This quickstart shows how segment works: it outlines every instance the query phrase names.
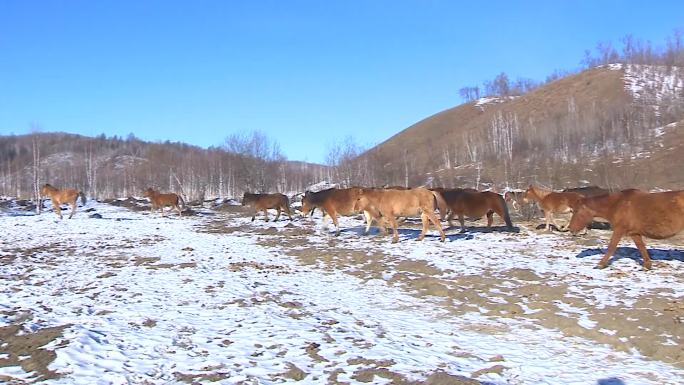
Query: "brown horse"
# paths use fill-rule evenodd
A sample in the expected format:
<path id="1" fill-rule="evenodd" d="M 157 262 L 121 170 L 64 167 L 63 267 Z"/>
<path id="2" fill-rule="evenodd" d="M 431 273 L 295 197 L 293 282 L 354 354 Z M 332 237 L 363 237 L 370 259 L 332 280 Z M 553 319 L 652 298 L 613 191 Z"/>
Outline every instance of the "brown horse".
<path id="1" fill-rule="evenodd" d="M 398 227 L 396 217 L 401 216 L 412 216 L 420 214 L 422 222 L 422 230 L 417 240 L 423 240 L 427 231 L 430 220 L 439 232 L 442 243 L 445 239 L 445 235 L 438 220 L 434 215 L 434 211 L 436 207 L 435 203 L 445 205 L 442 196 L 437 192 L 431 191 L 425 188 L 415 188 L 408 190 L 363 189 L 357 199 L 355 206 L 355 210 L 363 210 L 369 212 L 374 219 L 381 219 L 387 221 L 391 226 L 393 230 L 393 243 L 398 242 Z"/>
<path id="2" fill-rule="evenodd" d="M 317 207 L 323 210 L 324 218 L 330 217 L 336 228 L 336 236 L 339 236 L 340 230 L 337 215 L 349 215 L 359 212 L 354 208 L 357 199 L 363 189 L 356 187 L 342 189 L 332 188 L 316 192 L 305 192 L 302 202 L 302 206 L 301 210 L 303 217 L 312 212 Z M 373 219 L 368 211 L 363 211 L 366 222 L 366 227 L 364 234 L 368 233 Z"/>
<path id="3" fill-rule="evenodd" d="M 260 211 L 264 212 L 265 221 L 269 222 L 267 209 L 274 209 L 278 211 L 274 221 L 278 220 L 282 210 L 288 215 L 290 220 L 292 220 L 291 212 L 289 204 L 289 200 L 287 196 L 279 193 L 269 194 L 256 194 L 245 192 L 243 196 L 242 203 L 243 206 L 250 206 L 255 210 L 251 220 L 254 221 L 256 214 Z"/>
<path id="4" fill-rule="evenodd" d="M 591 197 L 603 195 L 610 193 L 612 191 L 596 186 L 584 186 L 586 187 L 567 188 L 562 191 L 565 192 L 571 192 L 578 193 L 585 197 Z"/>
<path id="5" fill-rule="evenodd" d="M 78 197 L 80 197 L 82 204 L 86 204 L 86 198 L 84 192 L 74 189 L 58 189 L 49 184 L 42 185 L 40 192 L 41 196 L 49 196 L 51 200 L 54 210 L 61 220 L 62 217 L 60 204 L 70 204 L 72 209 L 68 218 L 71 219 L 76 211 Z"/>
<path id="6" fill-rule="evenodd" d="M 480 218 L 487 215 L 487 227 L 491 227 L 493 220 L 493 214 L 496 213 L 504 220 L 510 231 L 513 227 L 505 200 L 501 195 L 490 191 L 481 192 L 471 189 L 454 189 L 444 191 L 442 195 L 447 205 L 451 212 L 447 218 L 450 226 L 452 226 L 452 220 L 455 215 L 458 216 L 461 227 L 461 231 L 465 232 L 465 217 L 474 218 Z"/>
<path id="7" fill-rule="evenodd" d="M 562 229 L 565 227 L 559 225 L 554 218 L 554 214 L 562 214 L 572 212 L 572 208 L 576 203 L 577 201 L 583 197 L 581 194 L 573 192 L 554 192 L 551 190 L 541 188 L 536 186 L 530 185 L 528 189 L 525 192 L 525 202 L 535 201 L 538 202 L 545 215 L 545 227 L 546 231 L 550 231 L 550 224 L 553 223 L 558 229 Z"/>
<path id="8" fill-rule="evenodd" d="M 510 203 L 516 211 L 520 212 L 521 205 L 526 203 L 524 202 L 525 195 L 525 191 L 506 191 L 503 196 L 506 203 Z"/>
<path id="9" fill-rule="evenodd" d="M 151 188 L 148 188 L 143 195 L 149 198 L 151 203 L 151 210 L 159 209 L 163 217 L 164 215 L 164 207 L 171 207 L 172 211 L 175 208 L 178 212 L 180 217 L 182 214 L 181 204 L 185 208 L 185 203 L 183 199 L 178 195 L 174 193 L 161 193 Z"/>
<path id="10" fill-rule="evenodd" d="M 609 259 L 615 251 L 619 242 L 623 236 L 630 236 L 641 253 L 644 269 L 649 270 L 652 265 L 651 260 L 642 237 L 657 239 L 665 239 L 671 237 L 684 230 L 684 191 L 676 191 L 652 193 L 632 189 L 595 197 L 585 198 L 578 201 L 569 226 L 571 232 L 575 233 L 584 228 L 597 216 L 607 219 L 610 223 L 613 231 L 607 251 L 596 267 L 605 269 Z"/>

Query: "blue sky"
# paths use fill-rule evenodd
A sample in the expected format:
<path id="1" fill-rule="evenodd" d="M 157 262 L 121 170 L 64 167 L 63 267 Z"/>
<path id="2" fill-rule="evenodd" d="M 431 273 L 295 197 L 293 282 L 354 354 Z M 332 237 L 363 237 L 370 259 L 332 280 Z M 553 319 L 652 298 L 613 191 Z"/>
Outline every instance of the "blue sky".
<path id="1" fill-rule="evenodd" d="M 586 49 L 592 49 L 600 41 L 618 42 L 626 33 L 659 44 L 676 28 L 684 29 L 684 1 L 489 1 L 485 2 L 373 0 L 361 1 L 60 1 L 0 0 L 0 134 L 25 134 L 36 124 L 43 131 L 62 131 L 90 135 L 126 136 L 131 133 L 144 140 L 181 141 L 205 147 L 221 144 L 230 133 L 260 130 L 276 141 L 289 159 L 322 162 L 330 145 L 350 135 L 363 147 L 377 144 L 419 120 L 460 103 L 459 87 L 482 84 L 504 70 L 511 78 L 526 77 L 541 80 L 556 69 L 576 69 Z"/>

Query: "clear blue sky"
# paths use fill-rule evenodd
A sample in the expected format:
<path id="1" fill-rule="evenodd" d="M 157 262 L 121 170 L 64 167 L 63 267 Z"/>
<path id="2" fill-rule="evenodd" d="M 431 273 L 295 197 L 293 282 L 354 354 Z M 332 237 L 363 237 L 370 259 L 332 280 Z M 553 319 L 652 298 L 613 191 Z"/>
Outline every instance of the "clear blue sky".
<path id="1" fill-rule="evenodd" d="M 329 145 L 351 135 L 363 146 L 375 145 L 419 120 L 460 103 L 458 88 L 480 84 L 504 70 L 511 78 L 524 77 L 542 80 L 555 69 L 576 69 L 586 49 L 593 49 L 598 41 L 618 42 L 626 33 L 661 45 L 674 28 L 684 28 L 684 1 L 467 1 L 264 1 L 74 1 L 0 0 L 0 134 L 24 134 L 36 123 L 43 131 L 61 131 L 92 135 L 127 135 L 132 132 L 141 139 L 181 141 L 206 147 L 220 144 L 230 133 L 260 130 L 279 143 L 288 159 L 323 162 Z"/>

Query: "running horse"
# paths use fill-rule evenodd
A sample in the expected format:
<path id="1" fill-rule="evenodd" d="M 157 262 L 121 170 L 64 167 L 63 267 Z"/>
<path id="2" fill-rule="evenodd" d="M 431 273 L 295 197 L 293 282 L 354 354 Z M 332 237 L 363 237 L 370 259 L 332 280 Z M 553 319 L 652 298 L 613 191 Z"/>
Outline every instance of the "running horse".
<path id="1" fill-rule="evenodd" d="M 442 243 L 445 239 L 445 234 L 434 212 L 436 208 L 446 206 L 440 193 L 435 191 L 431 191 L 423 187 L 406 190 L 376 189 L 362 189 L 356 201 L 354 209 L 358 211 L 365 210 L 375 219 L 380 220 L 390 224 L 393 230 L 393 236 L 392 243 L 398 242 L 398 228 L 396 217 L 401 216 L 412 216 L 420 214 L 422 222 L 422 230 L 417 240 L 423 240 L 428 228 L 429 222 L 431 222 L 439 232 Z"/>
<path id="2" fill-rule="evenodd" d="M 584 228 L 596 217 L 606 218 L 610 222 L 613 232 L 606 253 L 597 265 L 598 268 L 605 268 L 610 258 L 615 252 L 619 242 L 624 236 L 630 236 L 639 250 L 643 260 L 643 266 L 646 271 L 652 268 L 652 262 L 644 242 L 643 237 L 654 239 L 664 239 L 669 238 L 684 230 L 684 190 L 652 193 L 632 189 L 594 197 L 586 197 L 581 199 L 576 203 L 569 227 L 570 231 L 574 234 Z"/>
<path id="3" fill-rule="evenodd" d="M 324 214 L 324 222 L 326 217 L 330 217 L 336 229 L 336 236 L 339 236 L 340 232 L 338 219 L 338 215 L 349 215 L 358 212 L 355 208 L 355 203 L 358 197 L 362 193 L 362 188 L 356 187 L 339 189 L 337 188 L 332 188 L 316 192 L 306 191 L 302 200 L 301 214 L 305 216 L 312 212 L 318 207 Z M 363 211 L 366 222 L 366 227 L 364 234 L 368 233 L 373 220 L 368 211 Z"/>
<path id="4" fill-rule="evenodd" d="M 86 204 L 86 198 L 84 192 L 74 189 L 59 189 L 49 184 L 42 185 L 40 192 L 41 196 L 49 196 L 56 214 L 58 215 L 60 219 L 63 219 L 61 211 L 61 204 L 70 204 L 72 209 L 68 218 L 71 219 L 76 211 L 78 197 L 80 197 L 82 204 Z M 40 202 L 39 205 L 43 206 Z"/>
<path id="5" fill-rule="evenodd" d="M 453 217 L 457 214 L 461 227 L 461 231 L 465 233 L 465 217 L 474 218 L 480 218 L 487 215 L 487 228 L 492 226 L 494 213 L 498 214 L 505 222 L 509 230 L 513 230 L 513 225 L 511 221 L 507 205 L 503 197 L 499 194 L 489 191 L 485 191 L 481 192 L 473 189 L 453 189 L 443 191 L 442 195 L 450 212 L 447 218 L 450 226 L 453 226 L 452 221 Z"/>
<path id="6" fill-rule="evenodd" d="M 274 221 L 278 220 L 282 210 L 288 215 L 290 220 L 292 220 L 291 211 L 289 205 L 289 200 L 287 196 L 279 193 L 269 194 L 257 194 L 245 192 L 243 196 L 242 203 L 243 206 L 250 206 L 255 210 L 251 220 L 254 221 L 257 213 L 260 211 L 264 211 L 265 222 L 269 221 L 267 209 L 275 209 L 278 211 Z"/>
<path id="7" fill-rule="evenodd" d="M 182 214 L 181 204 L 185 208 L 185 203 L 181 196 L 174 193 L 161 193 L 151 188 L 148 188 L 143 195 L 149 198 L 151 203 L 151 210 L 159 209 L 163 217 L 164 215 L 164 208 L 167 206 L 177 210 L 180 217 Z"/>
<path id="8" fill-rule="evenodd" d="M 553 223 L 559 230 L 565 227 L 559 225 L 554 218 L 554 214 L 562 214 L 572 212 L 572 207 L 576 205 L 577 201 L 584 196 L 576 192 L 555 192 L 551 190 L 545 189 L 532 185 L 525 191 L 525 203 L 532 201 L 538 202 L 545 215 L 545 230 L 550 232 L 550 224 Z"/>

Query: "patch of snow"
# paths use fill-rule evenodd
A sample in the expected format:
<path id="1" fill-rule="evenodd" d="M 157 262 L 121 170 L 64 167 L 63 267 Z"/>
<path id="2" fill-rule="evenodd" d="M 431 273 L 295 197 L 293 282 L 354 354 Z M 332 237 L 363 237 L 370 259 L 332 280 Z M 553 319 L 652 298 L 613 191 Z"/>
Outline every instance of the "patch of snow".
<path id="1" fill-rule="evenodd" d="M 490 105 L 503 103 L 508 101 L 513 100 L 519 96 L 508 96 L 506 97 L 484 97 L 476 100 L 474 107 L 478 108 L 482 111 L 484 111 L 486 107 Z"/>
<path id="2" fill-rule="evenodd" d="M 684 70 L 678 67 L 668 68 L 664 66 L 650 65 L 625 65 L 623 78 L 625 83 L 625 89 L 630 92 L 634 99 L 646 105 L 651 105 L 658 116 L 660 103 L 666 98 L 681 98 L 684 93 Z"/>

